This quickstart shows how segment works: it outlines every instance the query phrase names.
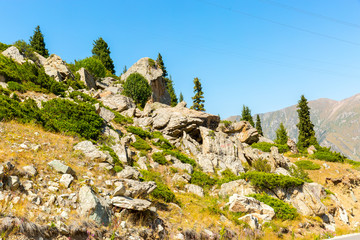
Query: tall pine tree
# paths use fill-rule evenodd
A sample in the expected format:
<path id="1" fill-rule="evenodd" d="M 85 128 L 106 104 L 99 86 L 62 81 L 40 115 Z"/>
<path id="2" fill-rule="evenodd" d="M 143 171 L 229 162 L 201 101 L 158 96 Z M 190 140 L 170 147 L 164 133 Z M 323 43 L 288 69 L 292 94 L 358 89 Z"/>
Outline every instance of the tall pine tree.
<path id="1" fill-rule="evenodd" d="M 34 31 L 34 32 L 33 36 L 31 36 L 29 41 L 31 46 L 34 50 L 35 51 L 41 55 L 47 58 L 49 55 L 48 51 L 45 46 L 44 37 L 40 29 L 40 26 L 37 26 Z"/>
<path id="2" fill-rule="evenodd" d="M 170 78 L 165 78 L 167 90 L 169 94 L 171 99 L 171 104 L 169 104 L 173 107 L 177 105 L 178 104 L 178 100 L 174 89 L 173 84 L 172 78 L 170 75 Z"/>
<path id="3" fill-rule="evenodd" d="M 200 81 L 198 78 L 194 78 L 194 92 L 195 94 L 193 98 L 192 96 L 193 102 L 193 106 L 192 104 L 191 109 L 197 110 L 200 111 L 205 111 L 204 104 L 205 100 L 204 99 L 202 88 Z"/>
<path id="4" fill-rule="evenodd" d="M 243 108 L 241 118 L 242 121 L 247 121 L 253 126 L 255 126 L 254 123 L 253 119 L 251 115 L 251 111 L 248 106 L 243 105 Z"/>
<path id="5" fill-rule="evenodd" d="M 259 134 L 263 136 L 263 132 L 261 124 L 261 121 L 259 115 L 257 115 L 256 124 L 256 128 Z"/>
<path id="6" fill-rule="evenodd" d="M 185 101 L 184 100 L 184 98 L 182 92 L 180 92 L 179 98 L 179 102 Z"/>
<path id="7" fill-rule="evenodd" d="M 287 144 L 288 136 L 287 131 L 284 126 L 283 123 L 280 123 L 279 127 L 276 131 L 276 136 L 275 143 L 280 144 Z"/>
<path id="8" fill-rule="evenodd" d="M 295 126 L 297 126 L 299 131 L 298 142 L 297 144 L 299 149 L 303 149 L 307 148 L 312 145 L 316 147 L 319 145 L 315 136 L 314 126 L 311 121 L 310 118 L 310 108 L 308 107 L 308 103 L 306 98 L 302 94 L 301 98 L 298 103 L 297 108 L 298 115 L 299 119 L 299 123 Z"/>
<path id="9" fill-rule="evenodd" d="M 115 71 L 113 61 L 110 56 L 110 48 L 109 48 L 107 43 L 100 37 L 100 38 L 94 41 L 93 46 L 92 52 L 93 56 L 95 56 L 99 58 L 107 70 L 111 72 L 111 74 L 115 74 Z"/>
<path id="10" fill-rule="evenodd" d="M 162 76 L 164 77 L 164 78 L 168 76 L 168 74 L 166 70 L 166 68 L 163 61 L 162 56 L 159 52 L 158 55 L 158 56 L 156 61 L 158 65 L 163 72 Z"/>

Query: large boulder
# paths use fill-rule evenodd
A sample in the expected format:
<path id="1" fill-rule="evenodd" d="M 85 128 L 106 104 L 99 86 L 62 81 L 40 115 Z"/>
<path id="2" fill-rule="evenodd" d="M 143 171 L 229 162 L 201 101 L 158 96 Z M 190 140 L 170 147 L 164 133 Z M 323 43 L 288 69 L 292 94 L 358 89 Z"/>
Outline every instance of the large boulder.
<path id="1" fill-rule="evenodd" d="M 132 99 L 128 97 L 118 94 L 114 94 L 114 93 L 110 91 L 106 91 L 102 94 L 100 94 L 100 96 L 99 100 L 102 101 L 103 104 L 113 110 L 120 112 L 136 107 L 136 105 Z"/>
<path id="2" fill-rule="evenodd" d="M 88 141 L 83 141 L 74 146 L 74 148 L 73 149 L 77 151 L 81 151 L 85 156 L 91 160 L 99 159 L 104 161 L 108 159 L 110 157 L 103 152 L 98 149 L 92 142 L 87 140 Z"/>
<path id="3" fill-rule="evenodd" d="M 206 127 L 213 130 L 216 129 L 220 121 L 219 116 L 213 115 L 203 112 L 197 111 L 183 107 L 179 107 L 173 108 L 164 104 L 158 103 L 151 103 L 145 105 L 143 116 L 135 121 L 139 126 L 145 124 L 151 126 L 153 130 L 160 131 L 164 134 L 174 139 L 176 139 L 183 136 L 183 132 L 189 134 L 193 139 L 197 140 L 201 140 L 199 128 L 201 126 Z"/>
<path id="4" fill-rule="evenodd" d="M 129 197 L 117 196 L 115 197 L 113 197 L 111 201 L 113 206 L 114 206 L 125 209 L 140 211 L 144 211 L 148 209 L 151 205 L 151 202 L 146 200 L 140 199 L 134 199 Z"/>
<path id="5" fill-rule="evenodd" d="M 134 180 L 128 179 L 124 179 L 126 180 L 121 180 L 120 184 L 114 183 L 118 185 L 122 185 L 125 187 L 125 191 L 123 195 L 124 196 L 134 198 L 144 198 L 148 196 L 151 192 L 155 190 L 157 186 L 155 182 L 151 181 L 142 182 Z"/>
<path id="6" fill-rule="evenodd" d="M 288 137 L 287 144 L 292 154 L 298 154 L 299 152 L 296 144 L 295 141 L 289 138 Z"/>
<path id="7" fill-rule="evenodd" d="M 218 130 L 231 135 L 235 135 L 242 143 L 245 143 L 251 145 L 251 144 L 259 141 L 260 136 L 257 131 L 249 122 L 245 121 L 239 121 L 241 122 L 237 122 L 227 123 L 227 122 L 219 124 Z"/>
<path id="8" fill-rule="evenodd" d="M 25 63 L 26 62 L 24 57 L 20 52 L 15 46 L 11 46 L 1 53 L 5 56 L 12 59 L 17 62 L 21 64 Z"/>
<path id="9" fill-rule="evenodd" d="M 84 68 L 80 68 L 77 72 L 80 76 L 80 81 L 82 81 L 88 88 L 89 89 L 96 89 L 96 83 L 94 78 L 89 71 L 88 71 Z"/>
<path id="10" fill-rule="evenodd" d="M 246 196 L 248 195 L 257 193 L 256 188 L 253 186 L 248 182 L 243 179 L 239 179 L 241 180 L 232 181 L 227 183 L 222 184 L 220 190 L 218 194 L 223 197 L 230 196 L 230 195 L 237 194 L 241 196 Z"/>
<path id="11" fill-rule="evenodd" d="M 199 165 L 207 172 L 214 172 L 215 169 L 218 168 L 222 170 L 229 169 L 234 173 L 237 174 L 244 171 L 242 164 L 244 157 L 242 153 L 242 147 L 240 142 L 236 139 L 232 139 L 226 134 L 222 132 L 216 132 L 210 129 L 203 127 L 199 127 L 202 139 L 202 154 L 198 155 L 197 157 Z"/>
<path id="12" fill-rule="evenodd" d="M 93 190 L 88 186 L 84 186 L 80 188 L 79 195 L 79 211 L 82 216 L 87 217 L 88 217 L 97 223 L 103 225 L 107 226 L 110 222 L 111 214 L 109 204 L 104 200 L 100 197 L 97 197 Z"/>
<path id="13" fill-rule="evenodd" d="M 121 80 L 125 81 L 133 73 L 138 73 L 145 77 L 152 89 L 152 96 L 151 98 L 152 102 L 160 102 L 165 104 L 170 105 L 171 99 L 166 87 L 166 82 L 162 75 L 163 75 L 163 71 L 158 67 L 156 63 L 152 64 L 153 60 L 147 57 L 142 58 L 132 66 L 129 68 L 127 72 L 121 75 Z"/>
<path id="14" fill-rule="evenodd" d="M 48 75 L 51 77 L 54 77 L 56 81 L 63 81 L 69 78 L 74 78 L 74 76 L 72 72 L 69 69 L 66 64 L 58 55 L 52 54 L 51 56 L 47 58 L 43 65 L 46 73 Z"/>
<path id="15" fill-rule="evenodd" d="M 200 197 L 204 197 L 204 191 L 200 186 L 193 184 L 188 184 L 184 186 L 186 187 L 185 188 L 187 192 L 194 194 Z"/>
<path id="16" fill-rule="evenodd" d="M 273 208 L 268 205 L 261 202 L 255 199 L 256 198 L 242 196 L 235 194 L 229 198 L 229 211 L 235 212 L 252 213 L 257 213 L 261 215 L 265 215 L 261 218 L 265 220 L 270 220 L 275 216 L 275 212 Z"/>
<path id="17" fill-rule="evenodd" d="M 73 169 L 65 164 L 63 161 L 58 160 L 54 160 L 48 163 L 48 165 L 54 169 L 56 171 L 60 173 L 67 174 L 75 175 L 75 173 Z"/>

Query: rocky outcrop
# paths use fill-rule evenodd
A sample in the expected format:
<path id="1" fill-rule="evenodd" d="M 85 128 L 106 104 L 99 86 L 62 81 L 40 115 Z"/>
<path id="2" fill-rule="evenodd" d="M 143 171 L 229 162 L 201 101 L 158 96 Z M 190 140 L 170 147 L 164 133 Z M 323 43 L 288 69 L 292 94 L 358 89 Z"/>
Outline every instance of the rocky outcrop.
<path id="1" fill-rule="evenodd" d="M 147 210 L 151 206 L 151 202 L 146 200 L 140 199 L 135 199 L 128 197 L 122 197 L 117 196 L 117 197 L 112 198 L 111 203 L 112 201 L 112 205 L 121 208 L 126 209 L 139 211 L 143 211 Z"/>
<path id="2" fill-rule="evenodd" d="M 82 216 L 88 217 L 93 220 L 98 224 L 107 226 L 110 222 L 111 216 L 111 212 L 110 212 L 108 203 L 100 197 L 97 197 L 93 190 L 88 186 L 84 186 L 80 188 L 79 195 L 79 211 Z"/>
<path id="3" fill-rule="evenodd" d="M 88 89 L 96 89 L 96 83 L 94 78 L 89 71 L 88 71 L 84 68 L 80 68 L 77 72 L 80 76 L 80 81 L 81 81 L 86 85 Z"/>
<path id="4" fill-rule="evenodd" d="M 25 58 L 24 57 L 20 52 L 15 46 L 12 46 L 6 49 L 6 50 L 2 52 L 2 56 L 3 55 L 7 57 L 12 59 L 20 64 L 22 64 L 26 62 Z"/>
<path id="5" fill-rule="evenodd" d="M 152 89 L 152 93 L 151 102 L 159 102 L 165 104 L 170 105 L 171 99 L 169 94 L 166 88 L 166 84 L 165 80 L 162 76 L 164 72 L 156 65 L 156 61 L 154 65 L 150 64 L 153 60 L 147 57 L 141 59 L 128 69 L 128 71 L 121 76 L 121 80 L 125 81 L 133 73 L 138 73 L 145 77 Z"/>
<path id="6" fill-rule="evenodd" d="M 220 190 L 218 194 L 223 197 L 230 196 L 236 194 L 240 196 L 246 196 L 248 195 L 257 193 L 257 192 L 256 188 L 249 183 L 243 179 L 239 179 L 241 180 L 232 181 L 227 183 L 222 184 Z"/>
<path id="7" fill-rule="evenodd" d="M 58 55 L 52 54 L 51 56 L 47 58 L 43 65 L 44 69 L 45 69 L 45 73 L 51 77 L 54 77 L 56 81 L 63 81 L 69 78 L 75 79 L 73 74 L 68 68 L 66 64 Z"/>
<path id="8" fill-rule="evenodd" d="M 299 152 L 297 147 L 295 141 L 290 138 L 288 138 L 287 142 L 287 146 L 288 146 L 292 154 L 298 154 Z"/>
<path id="9" fill-rule="evenodd" d="M 185 185 L 185 188 L 187 192 L 194 194 L 200 197 L 204 197 L 204 191 L 200 186 L 192 184 L 189 184 Z"/>
<path id="10" fill-rule="evenodd" d="M 118 94 L 114 94 L 113 92 L 109 91 L 105 91 L 98 95 L 100 101 L 106 106 L 115 111 L 121 112 L 132 108 L 135 108 L 136 106 L 134 102 L 131 98 Z"/>
<path id="11" fill-rule="evenodd" d="M 81 151 L 85 156 L 91 160 L 95 160 L 96 159 L 106 161 L 104 160 L 108 160 L 109 156 L 105 154 L 105 153 L 101 151 L 90 141 L 83 141 L 74 146 L 74 150 L 79 151 Z"/>
<path id="12" fill-rule="evenodd" d="M 231 124 L 221 123 L 218 128 L 218 130 L 231 135 L 235 135 L 242 143 L 245 143 L 251 145 L 251 144 L 259 141 L 260 136 L 257 131 L 256 128 L 252 127 L 250 123 L 246 121 L 241 121 L 239 122 L 232 122 Z"/>
<path id="13" fill-rule="evenodd" d="M 189 134 L 193 139 L 197 140 L 201 140 L 200 136 L 199 127 L 201 126 L 206 127 L 210 129 L 216 129 L 221 119 L 217 116 L 213 115 L 203 112 L 197 111 L 183 107 L 179 107 L 173 108 L 164 104 L 158 103 L 154 103 L 152 104 L 146 104 L 142 118 L 135 119 L 136 123 L 141 126 L 151 126 L 153 130 L 160 131 L 164 134 L 175 139 L 183 136 L 183 132 Z"/>

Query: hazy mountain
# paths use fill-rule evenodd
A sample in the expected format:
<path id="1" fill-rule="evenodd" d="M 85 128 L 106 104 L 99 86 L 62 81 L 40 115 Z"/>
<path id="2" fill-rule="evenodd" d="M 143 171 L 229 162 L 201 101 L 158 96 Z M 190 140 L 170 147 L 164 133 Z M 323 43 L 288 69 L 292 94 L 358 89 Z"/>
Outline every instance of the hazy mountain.
<path id="1" fill-rule="evenodd" d="M 322 146 L 330 146 L 335 150 L 341 152 L 350 158 L 356 160 L 360 160 L 360 123 L 359 119 L 360 109 L 360 93 L 349 98 L 339 101 L 323 98 L 309 102 L 309 106 L 311 109 L 311 119 L 315 127 L 317 139 Z M 276 136 L 275 132 L 281 122 L 283 122 L 288 131 L 290 137 L 297 140 L 298 130 L 296 126 L 298 122 L 298 116 L 296 110 L 296 105 L 294 105 L 277 111 L 261 114 L 259 114 L 262 122 L 262 126 L 265 136 L 273 140 Z M 240 116 L 233 116 L 228 119 L 231 120 L 239 120 Z"/>

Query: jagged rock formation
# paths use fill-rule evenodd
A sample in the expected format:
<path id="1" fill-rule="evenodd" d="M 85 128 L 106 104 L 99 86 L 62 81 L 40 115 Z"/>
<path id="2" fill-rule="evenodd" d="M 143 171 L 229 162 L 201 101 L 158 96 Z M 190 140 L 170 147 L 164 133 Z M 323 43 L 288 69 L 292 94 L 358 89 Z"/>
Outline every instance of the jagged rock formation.
<path id="1" fill-rule="evenodd" d="M 15 46 L 12 46 L 6 49 L 6 50 L 2 52 L 3 55 L 10 58 L 19 63 L 22 64 L 26 62 L 25 58 Z"/>
<path id="2" fill-rule="evenodd" d="M 132 73 L 138 73 L 144 76 L 148 81 L 152 89 L 152 96 L 151 98 L 152 102 L 159 102 L 165 104 L 170 105 L 171 99 L 169 94 L 166 88 L 166 83 L 162 75 L 163 74 L 162 70 L 158 67 L 156 63 L 153 65 L 150 64 L 150 58 L 146 57 L 142 58 L 132 66 L 128 70 L 128 71 L 121 76 L 121 80 L 125 81 Z"/>

